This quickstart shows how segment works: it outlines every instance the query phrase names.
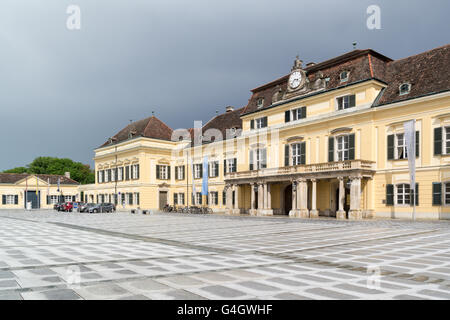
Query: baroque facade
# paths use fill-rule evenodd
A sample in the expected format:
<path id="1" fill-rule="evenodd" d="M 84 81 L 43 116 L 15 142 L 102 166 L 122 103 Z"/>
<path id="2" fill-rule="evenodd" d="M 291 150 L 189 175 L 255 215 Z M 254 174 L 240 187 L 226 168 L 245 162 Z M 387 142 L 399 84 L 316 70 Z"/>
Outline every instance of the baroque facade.
<path id="1" fill-rule="evenodd" d="M 115 202 L 122 208 L 161 209 L 166 203 L 183 206 L 206 202 L 213 210 L 232 214 L 269 215 L 286 215 L 305 218 L 325 216 L 341 219 L 357 219 L 375 217 L 410 218 L 414 201 L 418 218 L 431 219 L 450 219 L 450 76 L 448 71 L 450 64 L 450 44 L 417 55 L 398 60 L 393 60 L 373 50 L 355 50 L 324 62 L 304 64 L 298 57 L 287 75 L 251 90 L 252 94 L 247 105 L 238 109 L 227 107 L 226 112 L 215 117 L 204 125 L 188 129 L 173 130 L 154 116 L 130 124 L 95 150 L 96 184 L 79 187 L 82 199 L 89 202 Z M 416 186 L 410 186 L 408 164 L 403 122 L 416 119 Z M 205 201 L 200 193 L 204 173 L 209 175 L 209 194 Z M 208 171 L 203 171 L 203 158 L 208 157 Z"/>

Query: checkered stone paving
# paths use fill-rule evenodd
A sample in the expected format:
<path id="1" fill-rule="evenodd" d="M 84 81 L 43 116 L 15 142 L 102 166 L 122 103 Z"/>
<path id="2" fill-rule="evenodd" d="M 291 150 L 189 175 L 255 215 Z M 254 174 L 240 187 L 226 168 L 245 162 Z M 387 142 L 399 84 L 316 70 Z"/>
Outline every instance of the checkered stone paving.
<path id="1" fill-rule="evenodd" d="M 53 300 L 112 299 L 308 299 L 450 299 L 450 223 L 446 221 L 420 221 L 416 222 L 395 220 L 339 221 L 331 219 L 293 219 L 286 217 L 261 217 L 210 215 L 164 214 L 139 215 L 126 213 L 103 214 L 59 213 L 44 210 L 40 211 L 0 210 L 0 300 L 15 299 L 49 299 Z"/>

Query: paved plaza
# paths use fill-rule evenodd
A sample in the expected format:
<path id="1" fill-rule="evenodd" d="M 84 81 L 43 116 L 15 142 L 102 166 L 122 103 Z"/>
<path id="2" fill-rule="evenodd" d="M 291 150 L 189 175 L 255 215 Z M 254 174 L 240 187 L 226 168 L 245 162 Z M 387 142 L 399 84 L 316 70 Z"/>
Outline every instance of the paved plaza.
<path id="1" fill-rule="evenodd" d="M 0 299 L 450 299 L 450 222 L 444 221 L 421 222 L 376 220 L 368 221 L 304 220 L 281 217 L 260 218 L 217 215 L 156 214 L 138 215 L 126 213 L 96 214 L 12 210 L 0 212 Z"/>

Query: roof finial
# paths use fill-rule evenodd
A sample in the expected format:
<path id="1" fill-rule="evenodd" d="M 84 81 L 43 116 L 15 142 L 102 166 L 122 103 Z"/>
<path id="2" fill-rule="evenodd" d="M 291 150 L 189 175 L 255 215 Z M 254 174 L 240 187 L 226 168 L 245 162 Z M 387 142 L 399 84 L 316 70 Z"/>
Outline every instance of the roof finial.
<path id="1" fill-rule="evenodd" d="M 156 115 L 155 114 L 155 111 L 152 111 L 152 116 Z"/>
<path id="2" fill-rule="evenodd" d="M 353 49 L 356 50 L 357 46 L 357 42 L 353 42 L 352 45 L 353 45 Z"/>

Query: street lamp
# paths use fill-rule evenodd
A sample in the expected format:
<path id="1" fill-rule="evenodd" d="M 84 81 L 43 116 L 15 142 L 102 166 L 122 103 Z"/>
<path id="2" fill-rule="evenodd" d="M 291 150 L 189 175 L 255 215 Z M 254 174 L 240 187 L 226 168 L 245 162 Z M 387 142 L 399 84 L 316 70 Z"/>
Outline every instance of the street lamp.
<path id="1" fill-rule="evenodd" d="M 297 183 L 295 180 L 292 184 L 293 191 L 295 192 L 297 189 Z"/>

